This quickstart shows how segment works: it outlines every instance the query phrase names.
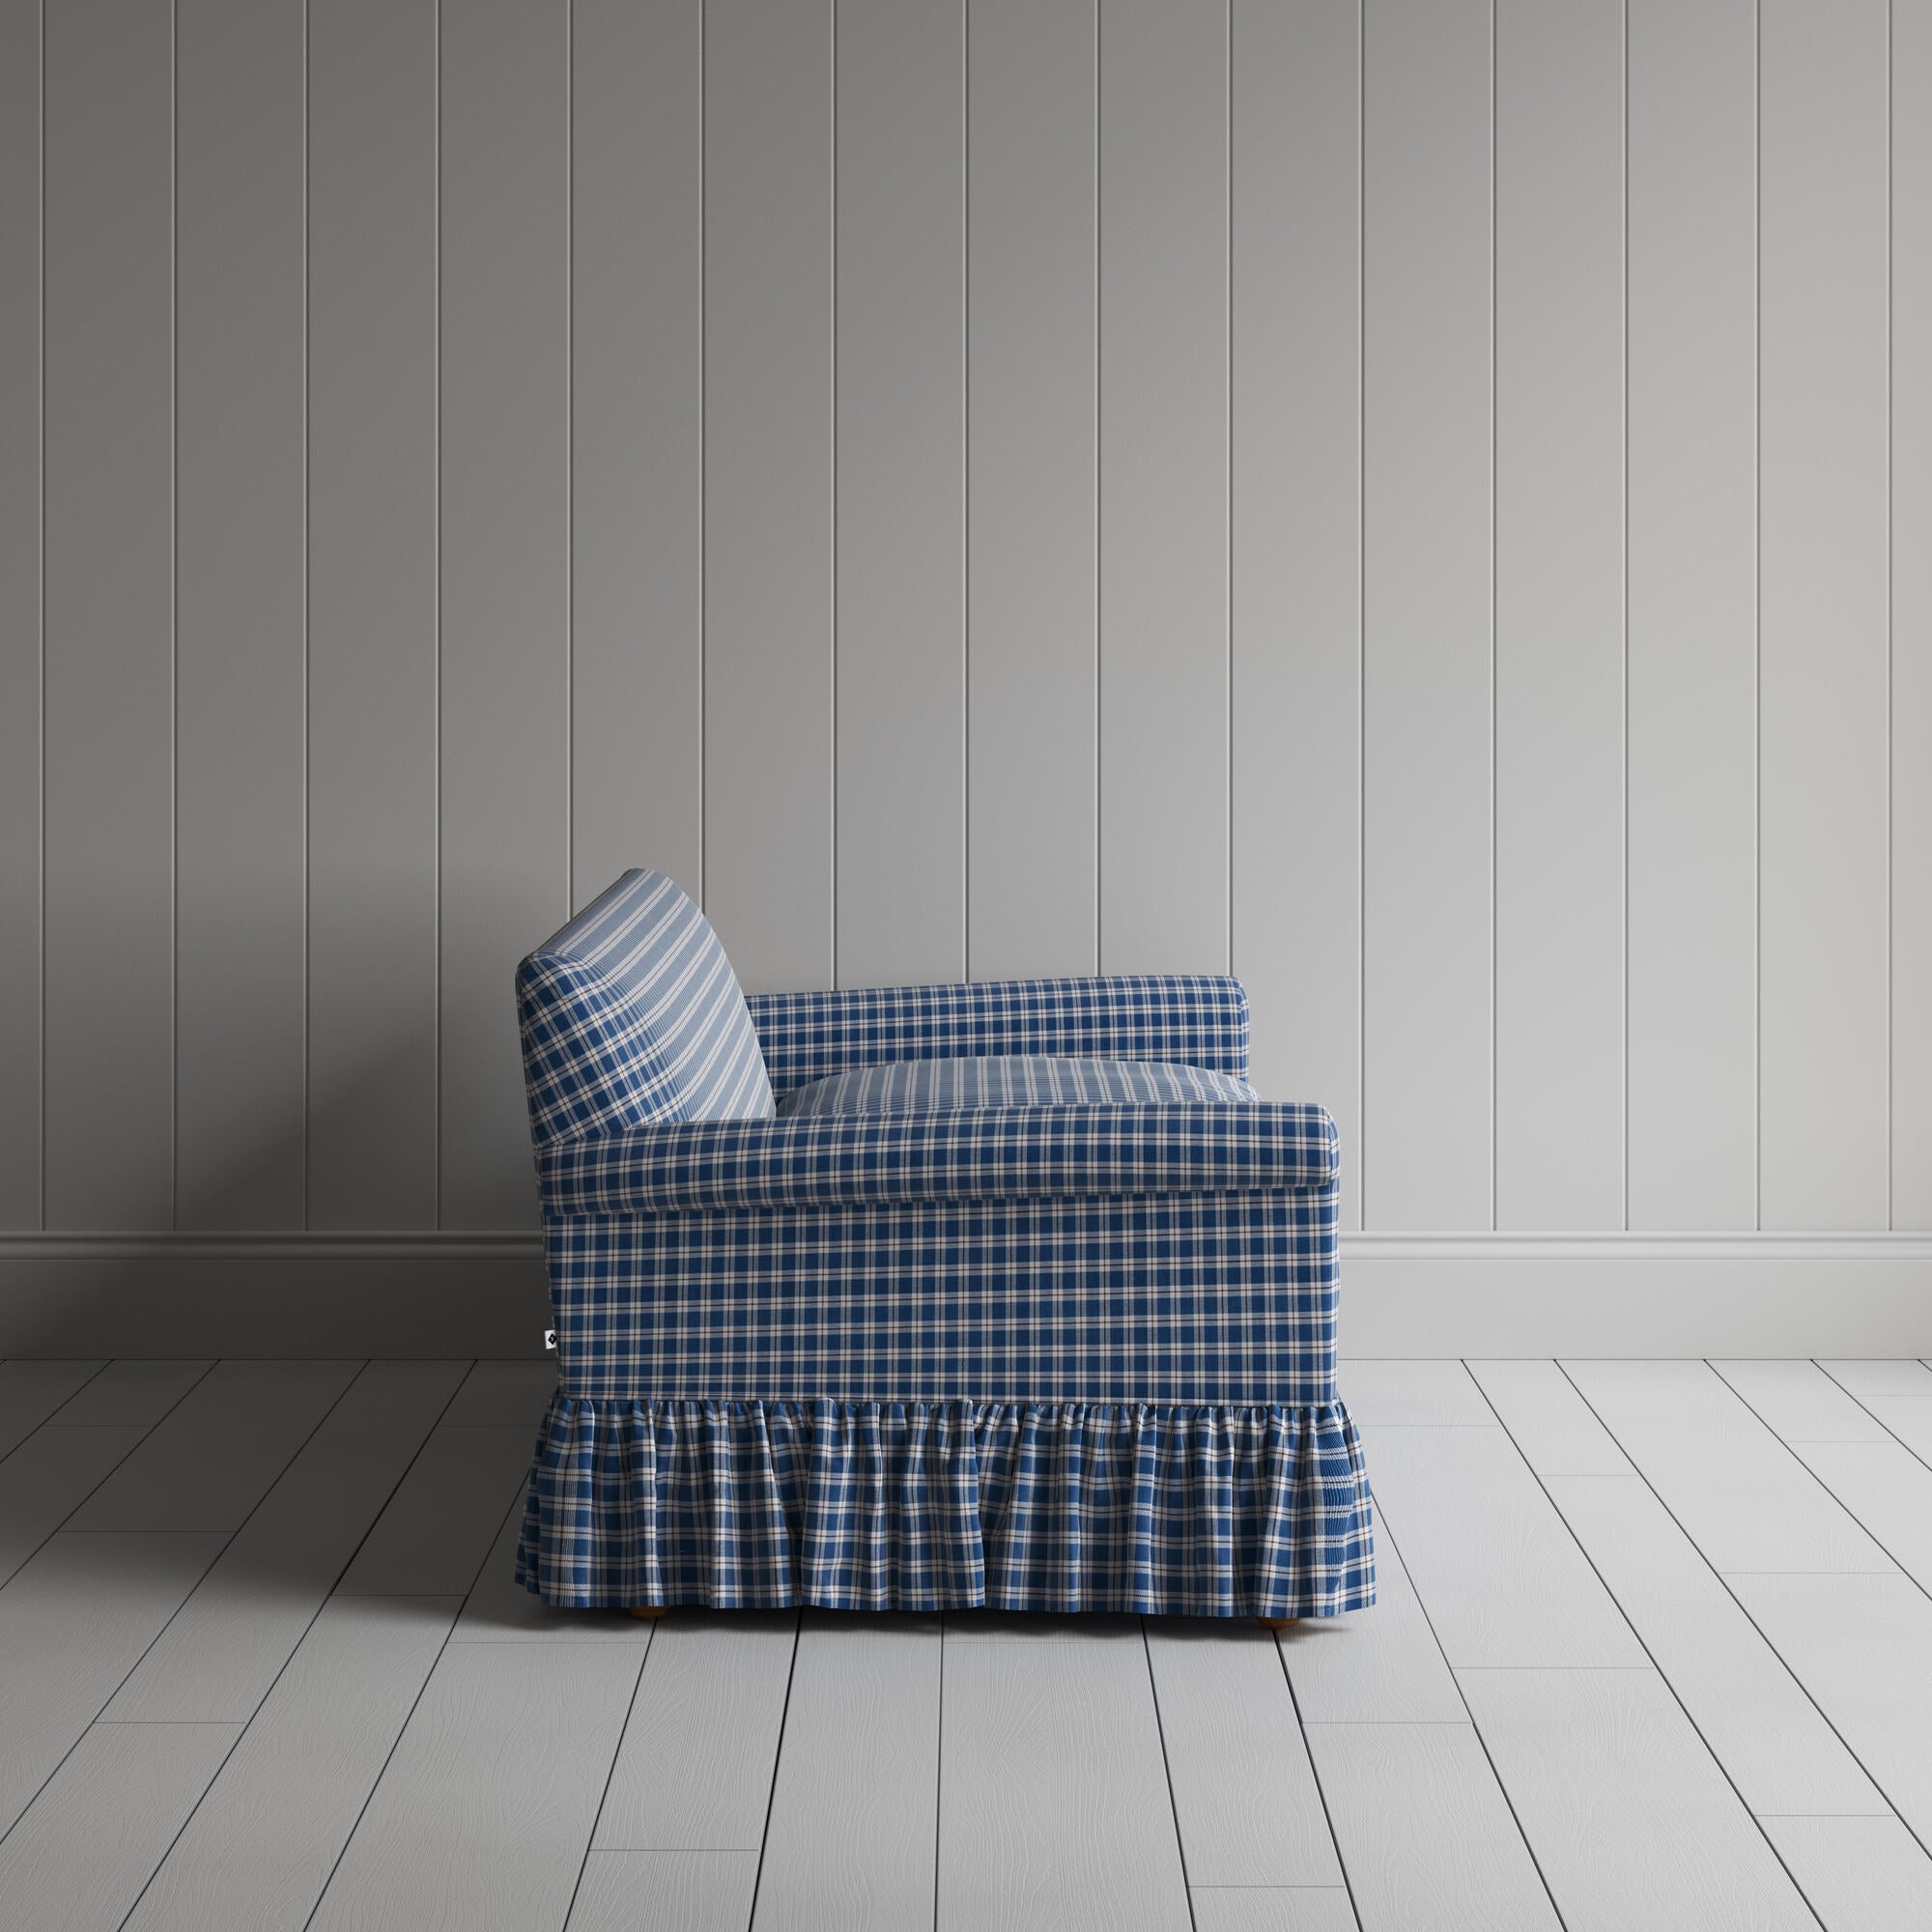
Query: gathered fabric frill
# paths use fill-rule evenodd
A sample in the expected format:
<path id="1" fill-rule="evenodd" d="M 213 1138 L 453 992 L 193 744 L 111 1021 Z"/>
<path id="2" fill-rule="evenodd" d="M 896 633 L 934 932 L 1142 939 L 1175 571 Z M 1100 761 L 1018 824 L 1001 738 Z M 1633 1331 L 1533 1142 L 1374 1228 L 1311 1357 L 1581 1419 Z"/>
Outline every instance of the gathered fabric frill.
<path id="1" fill-rule="evenodd" d="M 796 1606 L 915 1611 L 964 1608 L 1314 1618 L 1368 1606 L 1375 1599 L 1372 1502 L 1357 1433 L 1345 1406 L 1134 1405 L 1079 1402 L 643 1400 L 576 1398 L 559 1391 L 547 1412 L 528 1482 L 517 1579 L 551 1605 L 590 1608 L 687 1605 L 723 1608 Z"/>

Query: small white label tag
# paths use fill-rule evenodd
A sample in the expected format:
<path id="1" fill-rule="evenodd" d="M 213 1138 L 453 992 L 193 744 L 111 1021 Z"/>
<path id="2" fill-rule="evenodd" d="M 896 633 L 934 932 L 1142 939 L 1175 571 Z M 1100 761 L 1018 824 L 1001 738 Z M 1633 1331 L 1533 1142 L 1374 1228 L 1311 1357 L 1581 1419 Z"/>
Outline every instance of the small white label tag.
<path id="1" fill-rule="evenodd" d="M 544 1348 L 547 1352 L 556 1352 L 557 1347 L 557 1331 L 553 1328 L 548 1328 L 543 1331 Z"/>

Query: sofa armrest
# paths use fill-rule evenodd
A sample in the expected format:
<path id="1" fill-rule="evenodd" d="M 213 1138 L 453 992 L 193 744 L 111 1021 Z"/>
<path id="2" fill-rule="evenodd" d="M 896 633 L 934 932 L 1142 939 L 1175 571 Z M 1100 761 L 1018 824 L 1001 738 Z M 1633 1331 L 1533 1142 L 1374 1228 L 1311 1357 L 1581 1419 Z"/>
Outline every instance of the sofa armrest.
<path id="1" fill-rule="evenodd" d="M 935 1114 L 818 1116 L 778 1121 L 715 1121 L 630 1128 L 554 1141 L 538 1151 L 545 1212 L 561 1216 L 1080 1197 L 1321 1189 L 1334 1184 L 1340 1168 L 1335 1123 L 1320 1106 L 1259 1102 L 985 1108 Z"/>
<path id="2" fill-rule="evenodd" d="M 902 1061 L 996 1055 L 1037 1055 L 1181 1063 L 1245 1079 L 1248 1070 L 1249 1022 L 1247 997 L 1239 981 L 1228 976 L 1112 976 L 1021 980 L 750 996 L 748 1003 L 776 1094 L 781 1095 L 838 1071 Z"/>

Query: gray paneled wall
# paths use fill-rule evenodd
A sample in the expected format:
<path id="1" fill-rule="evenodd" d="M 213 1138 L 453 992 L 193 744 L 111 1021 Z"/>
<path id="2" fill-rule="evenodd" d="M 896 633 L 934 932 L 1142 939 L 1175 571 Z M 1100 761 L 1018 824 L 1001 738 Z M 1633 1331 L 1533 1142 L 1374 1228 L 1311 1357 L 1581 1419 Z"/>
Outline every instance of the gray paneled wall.
<path id="1" fill-rule="evenodd" d="M 508 980 L 516 956 L 629 862 L 664 866 L 701 895 L 752 988 L 1049 972 L 1236 969 L 1251 988 L 1261 1088 L 1326 1101 L 1348 1137 L 1350 1222 L 1376 1230 L 1872 1230 L 1932 1226 L 1932 8 L 1913 0 L 0 0 L 0 1225 L 53 1230 L 516 1229 L 532 1216 Z"/>

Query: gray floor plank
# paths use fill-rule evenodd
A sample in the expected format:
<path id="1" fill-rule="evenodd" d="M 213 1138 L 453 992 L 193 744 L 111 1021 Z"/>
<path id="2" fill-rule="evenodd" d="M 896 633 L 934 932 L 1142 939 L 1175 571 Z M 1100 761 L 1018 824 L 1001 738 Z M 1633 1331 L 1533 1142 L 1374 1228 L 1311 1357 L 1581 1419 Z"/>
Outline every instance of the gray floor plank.
<path id="1" fill-rule="evenodd" d="M 1861 1397 L 1862 1404 L 1889 1434 L 1908 1447 L 1923 1461 L 1932 1463 L 1932 1396 L 1874 1396 Z"/>
<path id="2" fill-rule="evenodd" d="M 130 1453 L 147 1432 L 143 1426 L 65 1428 L 44 1424 L 0 1463 L 0 1585 L 4 1583 L 106 1476 Z"/>
<path id="3" fill-rule="evenodd" d="M 1868 1396 L 1932 1397 L 1932 1371 L 1922 1361 L 1904 1359 L 1859 1360 L 1855 1359 L 1825 1359 L 1818 1365 L 1852 1394 L 1861 1400 Z"/>
<path id="4" fill-rule="evenodd" d="M 1473 1424 L 1492 1427 L 1495 1418 L 1463 1363 L 1452 1360 L 1368 1359 L 1345 1361 L 1338 1379 L 1350 1411 L 1358 1424 L 1387 1426 Z"/>
<path id="5" fill-rule="evenodd" d="M 759 1861 L 757 1852 L 646 1851 L 593 1851 L 588 1855 L 566 1932 L 744 1932 L 751 1916 Z"/>
<path id="6" fill-rule="evenodd" d="M 1471 1724 L 1310 1723 L 1307 1733 L 1363 1932 L 1559 1932 L 1559 1921 Z"/>
<path id="7" fill-rule="evenodd" d="M 1932 1601 L 1906 1577 L 1758 1574 L 1733 1576 L 1730 1583 L 1746 1607 L 1896 1810 L 1921 1839 L 1932 1842 Z"/>
<path id="8" fill-rule="evenodd" d="M 1807 1361 L 1760 1360 L 1713 1360 L 1710 1365 L 1777 1436 L 1787 1443 L 1882 1441 L 1886 1433 L 1871 1414 L 1814 1363 Z"/>
<path id="9" fill-rule="evenodd" d="M 1630 1928 L 1685 1928 L 1685 1932 L 1811 1932 L 1812 1918 L 1755 1824 L 1661 1677 L 1651 1670 L 1459 1670 L 1476 1723 L 1569 1932 L 1630 1932 Z"/>
<path id="10" fill-rule="evenodd" d="M 1634 1473 L 1632 1464 L 1553 1360 L 1471 1361 L 1467 1366 L 1533 1471 L 1540 1475 L 1626 1475 Z"/>
<path id="11" fill-rule="evenodd" d="M 1754 1813 L 1882 1813 L 1885 1802 L 1761 1634 L 1641 1478 L 1550 1478 L 1549 1490 L 1561 1511 L 1708 1744 Z"/>
<path id="12" fill-rule="evenodd" d="M 113 1928 L 121 1922 L 239 1736 L 239 1724 L 94 1724 L 0 1847 L 0 1924 L 47 1932 L 60 1928 Z"/>
<path id="13" fill-rule="evenodd" d="M 478 1359 L 470 1368 L 443 1421 L 452 1426 L 494 1425 L 525 1426 L 533 1440 L 557 1381 L 558 1372 L 554 1356 L 532 1360 Z"/>
<path id="14" fill-rule="evenodd" d="M 1813 1442 L 1795 1445 L 1797 1454 L 1833 1495 L 1886 1551 L 1889 1556 L 1922 1586 L 1932 1591 L 1932 1468 L 1900 1441 L 1888 1436 L 1884 1441 Z"/>
<path id="15" fill-rule="evenodd" d="M 1855 1813 L 1882 1810 L 1883 1800 L 1718 1577 L 1648 1486 L 1611 1445 L 1624 1475 L 1544 1475 L 1545 1485 L 1572 1530 L 1710 1746 L 1754 1811 Z M 1497 1378 L 1484 1383 L 1517 1439 L 1589 1441 L 1602 1429 L 1577 1388 L 1550 1363 L 1548 1376 Z"/>
<path id="16" fill-rule="evenodd" d="M 1828 1932 L 1921 1932 L 1932 1923 L 1932 1861 L 1896 1817 L 1875 1818 L 1780 1817 L 1764 1820 L 1766 1833 Z"/>
<path id="17" fill-rule="evenodd" d="M 598 1824 L 594 1842 L 599 1850 L 758 1850 L 763 1834 L 798 1633 L 796 1612 L 673 1612 L 658 1623 Z"/>
<path id="18" fill-rule="evenodd" d="M 335 1405 L 118 1693 L 105 1716 L 120 1720 L 247 1719 L 276 1678 L 456 1388 L 461 1363 L 429 1361 L 371 1363 Z"/>
<path id="19" fill-rule="evenodd" d="M 373 1926 L 466 1928 L 466 1932 L 526 1932 L 565 1922 L 639 1669 L 635 1654 L 606 1645 L 504 1645 L 446 1646 L 352 1836 L 311 1922 L 316 1932 Z"/>
<path id="20" fill-rule="evenodd" d="M 1467 1722 L 1467 1712 L 1412 1586 L 1398 1546 L 1384 1521 L 1376 1524 L 1377 1602 L 1371 1608 L 1331 1619 L 1306 1619 L 1280 1636 L 1280 1648 L 1303 1721 L 1352 1721 Z"/>
<path id="21" fill-rule="evenodd" d="M 437 1427 L 425 1443 L 337 1587 L 341 1594 L 464 1595 L 470 1590 L 526 1474 L 532 1447 L 531 1433 L 518 1425 Z"/>
<path id="22" fill-rule="evenodd" d="M 128 1923 L 128 1932 L 301 1932 L 443 1644 L 459 1604 L 455 1598 L 332 1599 L 323 1610 L 142 1896 Z"/>
<path id="23" fill-rule="evenodd" d="M 452 1641 L 605 1641 L 643 1649 L 651 1625 L 623 1611 L 551 1608 L 515 1580 L 515 1557 L 523 1517 L 523 1500 L 520 1493 L 513 1501 L 452 1634 Z"/>
<path id="24" fill-rule="evenodd" d="M 834 1925 L 845 1932 L 930 1932 L 934 1909 L 942 1643 L 939 1620 L 807 1611 L 801 1625 L 764 1844 L 753 1932 L 815 1932 Z"/>
<path id="25" fill-rule="evenodd" d="M 1646 1361 L 1578 1362 L 1564 1365 L 1589 1403 L 1710 1561 L 1720 1571 L 1883 1573 L 1895 1567 L 1788 1449 L 1710 1367 L 1700 1362 Z"/>
<path id="26" fill-rule="evenodd" d="M 1189 1888 L 1328 1888 L 1342 1884 L 1342 1874 L 1277 1647 L 1270 1633 L 1250 1622 L 1150 1619 L 1147 1628 L 1165 1755 Z"/>
<path id="27" fill-rule="evenodd" d="M 150 1360 L 114 1360 L 83 1385 L 49 1419 L 59 1425 L 157 1424 L 214 1366 L 213 1359 Z"/>
<path id="28" fill-rule="evenodd" d="M 246 1519 L 362 1365 L 356 1361 L 222 1361 L 196 1384 L 71 1520 L 73 1531 L 234 1530 Z"/>
<path id="29" fill-rule="evenodd" d="M 1356 1932 L 1357 1920 L 1346 1890 L 1339 1887 L 1278 1889 L 1196 1888 L 1190 1888 L 1195 1932 Z"/>
<path id="30" fill-rule="evenodd" d="M 6 1455 L 29 1435 L 106 1364 L 104 1358 L 92 1360 L 11 1359 L 0 1361 L 0 1456 Z"/>
<path id="31" fill-rule="evenodd" d="M 1381 1515 L 1399 1539 L 1409 1575 L 1451 1666 L 1645 1666 L 1644 1653 L 1541 1486 L 1502 1428 L 1493 1422 L 1487 1428 L 1406 1428 L 1369 1432 L 1367 1453 Z"/>
<path id="32" fill-rule="evenodd" d="M 1066 1633 L 1003 1632 L 952 1642 L 948 1627 L 942 1744 L 938 1923 L 951 1927 L 1041 1928 L 1041 1932 L 1185 1932 L 1191 1922 L 1141 1629 L 1136 1620 L 1094 1618 Z"/>
<path id="33" fill-rule="evenodd" d="M 7 1831 L 100 1712 L 118 1686 L 218 1553 L 224 1539 L 220 1534 L 76 1534 L 58 1533 L 0 1591 L 0 1830 Z"/>

